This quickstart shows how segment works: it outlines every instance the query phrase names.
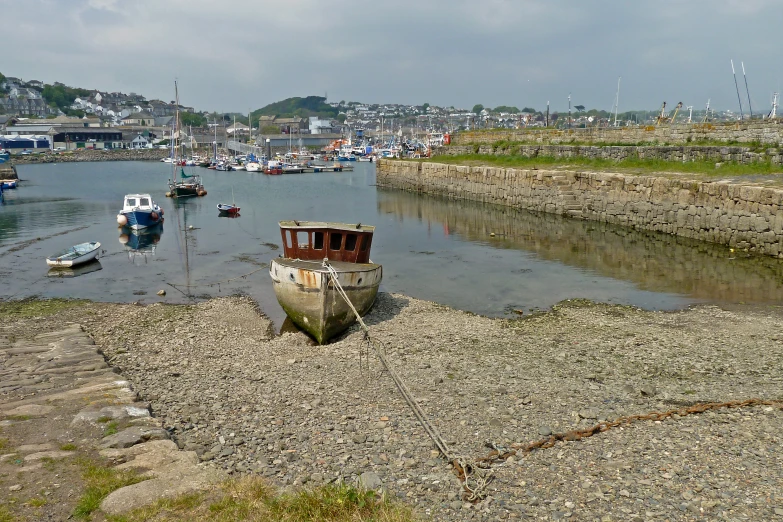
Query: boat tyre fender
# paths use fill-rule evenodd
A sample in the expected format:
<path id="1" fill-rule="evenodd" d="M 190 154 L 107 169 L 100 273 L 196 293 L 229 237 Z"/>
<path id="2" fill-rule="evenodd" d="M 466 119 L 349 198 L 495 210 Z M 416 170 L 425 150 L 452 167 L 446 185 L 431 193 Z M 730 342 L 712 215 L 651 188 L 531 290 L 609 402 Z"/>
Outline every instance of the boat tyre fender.
<path id="1" fill-rule="evenodd" d="M 157 221 L 159 218 L 159 214 L 158 216 L 157 212 L 153 211 L 152 213 L 151 211 L 150 217 L 153 221 Z"/>

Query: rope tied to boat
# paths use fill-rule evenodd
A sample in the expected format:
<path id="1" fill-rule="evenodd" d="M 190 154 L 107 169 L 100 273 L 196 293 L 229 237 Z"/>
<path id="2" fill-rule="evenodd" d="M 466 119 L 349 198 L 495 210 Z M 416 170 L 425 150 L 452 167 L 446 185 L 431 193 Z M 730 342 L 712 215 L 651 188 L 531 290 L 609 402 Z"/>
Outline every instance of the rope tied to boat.
<path id="1" fill-rule="evenodd" d="M 486 489 L 493 477 L 490 465 L 482 462 L 471 462 L 453 452 L 435 427 L 431 424 L 410 390 L 388 361 L 382 342 L 370 335 L 369 329 L 356 309 L 339 281 L 339 275 L 327 258 L 321 264 L 328 272 L 334 287 L 350 308 L 356 317 L 358 323 L 363 331 L 363 339 L 378 358 L 385 370 L 389 374 L 398 390 L 427 434 L 443 457 L 451 463 L 456 474 L 462 483 L 464 491 L 463 498 L 469 502 L 478 502 L 487 496 Z"/>

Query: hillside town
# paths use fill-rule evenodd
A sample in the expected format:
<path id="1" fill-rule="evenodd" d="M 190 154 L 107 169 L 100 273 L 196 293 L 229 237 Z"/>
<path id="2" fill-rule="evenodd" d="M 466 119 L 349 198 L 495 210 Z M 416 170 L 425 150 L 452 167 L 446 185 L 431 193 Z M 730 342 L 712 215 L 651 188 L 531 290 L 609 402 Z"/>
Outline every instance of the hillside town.
<path id="1" fill-rule="evenodd" d="M 0 75 L 0 147 L 14 153 L 34 153 L 46 150 L 62 151 L 80 149 L 139 149 L 168 146 L 172 135 L 175 115 L 179 113 L 182 129 L 178 137 L 188 148 L 223 146 L 230 140 L 261 145 L 268 140 L 277 145 L 290 142 L 293 135 L 306 146 L 320 145 L 349 136 L 383 137 L 392 136 L 454 133 L 461 130 L 488 129 L 517 129 L 527 127 L 549 127 L 572 128 L 649 125 L 662 122 L 695 123 L 710 121 L 734 121 L 738 116 L 731 111 L 698 110 L 680 103 L 668 110 L 665 102 L 659 111 L 638 111 L 621 114 L 588 109 L 576 104 L 566 112 L 502 106 L 491 108 L 478 104 L 471 108 L 441 107 L 427 103 L 420 105 L 347 102 L 330 102 L 325 98 L 309 97 L 305 100 L 316 100 L 322 111 L 297 110 L 295 114 L 285 113 L 266 114 L 210 113 L 170 101 L 150 100 L 137 93 L 112 92 L 69 87 L 59 82 L 49 85 L 38 81 Z M 775 102 L 770 115 L 775 116 Z"/>

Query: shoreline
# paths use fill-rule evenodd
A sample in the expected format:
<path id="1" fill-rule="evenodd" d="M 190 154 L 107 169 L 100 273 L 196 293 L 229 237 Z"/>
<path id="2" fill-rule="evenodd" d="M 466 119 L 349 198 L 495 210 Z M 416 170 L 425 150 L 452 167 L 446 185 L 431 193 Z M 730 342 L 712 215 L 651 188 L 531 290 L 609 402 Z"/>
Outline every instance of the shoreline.
<path id="1" fill-rule="evenodd" d="M 783 505 L 775 486 L 783 477 L 780 448 L 783 410 L 771 407 L 727 409 L 659 421 L 647 421 L 496 463 L 488 498 L 476 505 L 463 503 L 459 483 L 448 464 L 442 460 L 375 358 L 360 358 L 362 335 L 356 326 L 327 346 L 317 347 L 302 332 L 270 334 L 269 321 L 251 298 L 217 298 L 194 305 L 112 305 L 85 303 L 37 320 L 45 328 L 49 322 L 79 321 L 100 347 L 108 361 L 149 404 L 180 449 L 196 452 L 204 464 L 236 476 L 259 475 L 285 486 L 313 486 L 339 480 L 354 484 L 363 473 L 375 473 L 391 496 L 436 519 L 485 519 L 553 516 L 590 520 L 607 516 L 630 520 L 678 518 L 694 515 L 772 519 Z M 548 434 L 586 428 L 608 418 L 680 408 L 684 404 L 751 399 L 782 399 L 783 309 L 771 306 L 722 308 L 705 304 L 675 312 L 650 312 L 628 306 L 566 301 L 547 311 L 520 319 L 490 319 L 398 294 L 382 294 L 364 320 L 432 422 L 458 454 L 474 459 L 487 454 L 486 440 L 502 447 L 540 439 Z"/>

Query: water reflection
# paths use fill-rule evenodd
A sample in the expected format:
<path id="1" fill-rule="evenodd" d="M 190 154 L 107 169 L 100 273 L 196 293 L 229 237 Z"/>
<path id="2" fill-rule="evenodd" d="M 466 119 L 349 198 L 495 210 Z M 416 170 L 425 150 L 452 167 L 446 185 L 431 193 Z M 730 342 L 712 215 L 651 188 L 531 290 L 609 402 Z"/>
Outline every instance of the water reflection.
<path id="1" fill-rule="evenodd" d="M 507 208 L 464 201 L 447 200 L 394 191 L 378 190 L 378 208 L 380 212 L 394 215 L 401 219 L 413 218 L 432 227 L 442 228 L 445 235 L 456 235 L 465 240 L 501 249 L 513 249 L 533 253 L 540 259 L 558 262 L 604 276 L 631 282 L 640 290 L 685 295 L 701 301 L 720 302 L 783 303 L 783 263 L 774 258 L 733 253 L 726 247 L 659 233 L 637 231 L 604 223 L 580 221 L 547 214 L 539 214 Z"/>
<path id="2" fill-rule="evenodd" d="M 90 262 L 74 267 L 55 267 L 50 269 L 47 273 L 47 277 L 58 278 L 70 278 L 77 277 L 101 270 L 102 268 L 100 261 L 96 259 Z"/>
<path id="3" fill-rule="evenodd" d="M 163 231 L 163 223 L 153 227 L 149 227 L 139 230 L 134 230 L 127 227 L 121 227 L 120 230 L 119 242 L 124 246 L 130 262 L 136 264 L 146 264 L 155 253 L 156 245 L 160 242 Z"/>

